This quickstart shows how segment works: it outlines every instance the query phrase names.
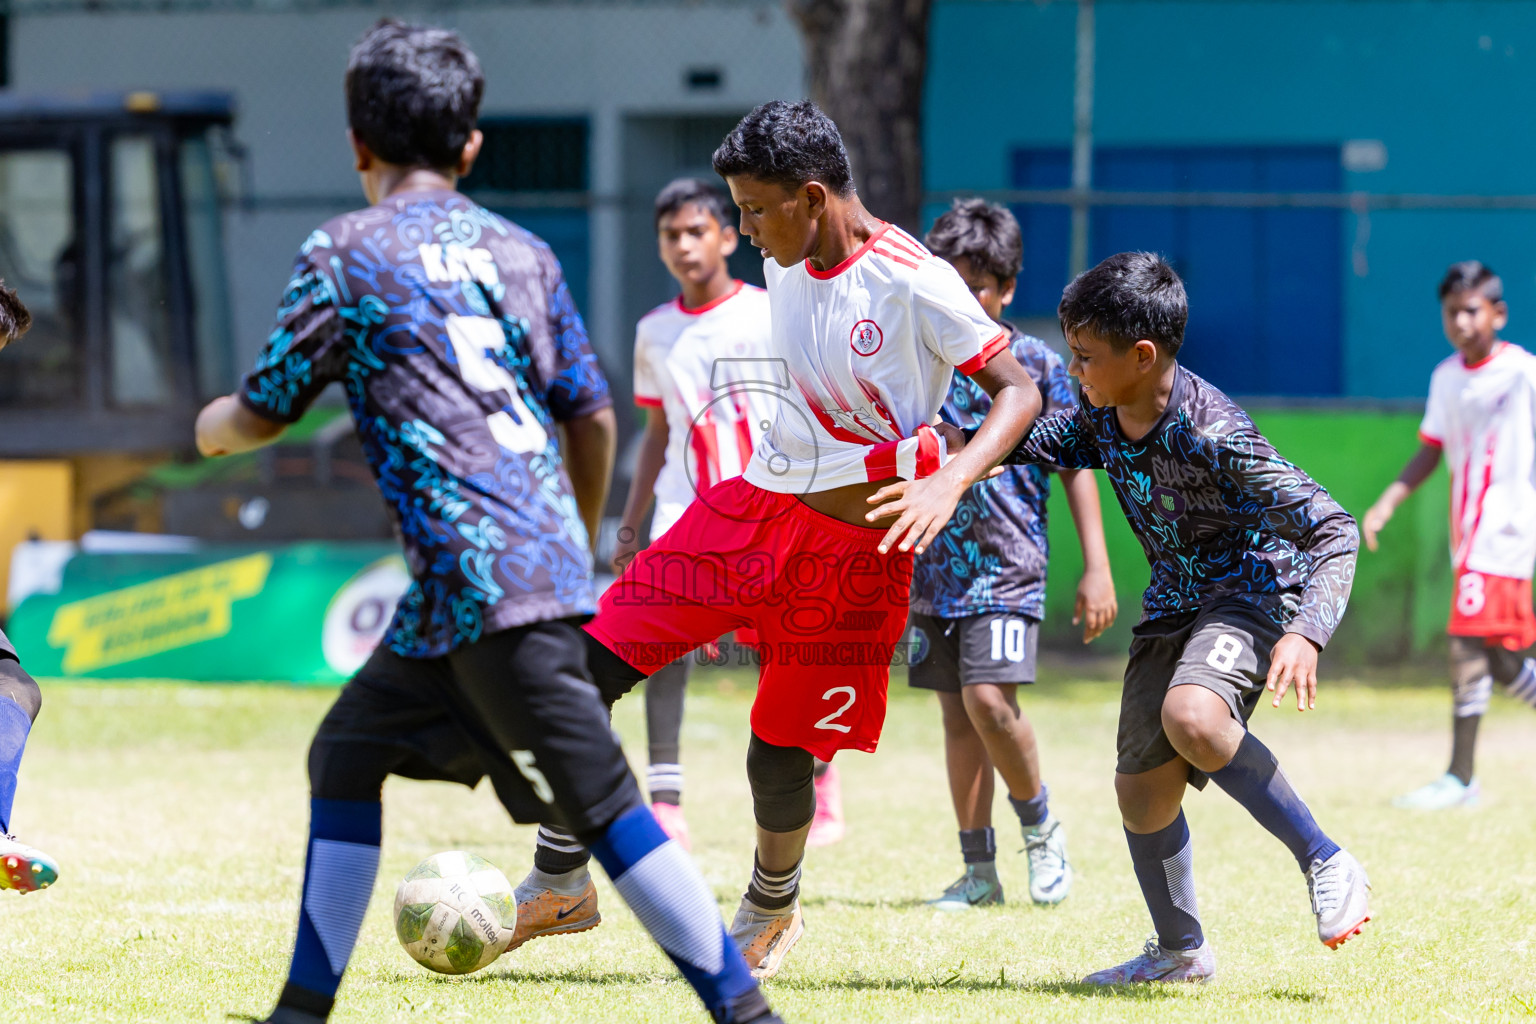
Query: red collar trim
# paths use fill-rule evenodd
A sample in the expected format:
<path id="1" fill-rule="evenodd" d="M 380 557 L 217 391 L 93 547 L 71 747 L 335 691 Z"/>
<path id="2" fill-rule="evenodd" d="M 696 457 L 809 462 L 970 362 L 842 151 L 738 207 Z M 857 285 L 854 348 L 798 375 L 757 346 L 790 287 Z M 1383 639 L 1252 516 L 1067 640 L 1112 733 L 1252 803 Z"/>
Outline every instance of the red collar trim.
<path id="1" fill-rule="evenodd" d="M 717 307 L 734 297 L 744 288 L 744 281 L 736 280 L 732 289 L 728 292 L 696 308 L 690 308 L 685 305 L 681 295 L 677 296 L 676 303 L 679 310 L 688 315 L 695 316 L 700 315 Z"/>
<path id="2" fill-rule="evenodd" d="M 1464 368 L 1468 370 L 1476 370 L 1489 363 L 1507 347 L 1508 343 L 1503 341 L 1498 341 L 1487 356 L 1475 363 L 1467 363 L 1463 357 Z"/>
<path id="3" fill-rule="evenodd" d="M 849 268 L 864 255 L 891 229 L 892 225 L 884 222 L 882 227 L 869 238 L 860 248 L 837 265 L 829 270 L 821 271 L 814 268 L 808 258 L 804 264 L 807 273 L 813 278 L 819 280 L 828 280 L 837 276 Z"/>

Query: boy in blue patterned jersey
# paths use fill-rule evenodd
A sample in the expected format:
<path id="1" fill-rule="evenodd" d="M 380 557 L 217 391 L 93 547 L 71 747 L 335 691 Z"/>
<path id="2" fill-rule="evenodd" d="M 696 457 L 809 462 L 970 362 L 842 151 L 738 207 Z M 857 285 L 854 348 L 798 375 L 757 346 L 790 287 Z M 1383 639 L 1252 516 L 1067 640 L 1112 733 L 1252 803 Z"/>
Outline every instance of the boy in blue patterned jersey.
<path id="1" fill-rule="evenodd" d="M 11 889 L 23 894 L 46 888 L 58 879 L 58 866 L 50 856 L 10 834 L 11 814 L 20 765 L 28 736 L 41 707 L 41 693 L 37 684 L 21 666 L 19 656 L 4 633 L 0 631 L 0 889 Z M 31 314 L 12 289 L 0 282 L 0 350 L 22 335 L 31 327 Z"/>
<path id="2" fill-rule="evenodd" d="M 948 526 L 915 562 L 911 606 L 918 655 L 909 670 L 909 685 L 937 691 L 943 722 L 948 776 L 965 871 L 932 905 L 954 911 L 1005 901 L 996 869 L 996 843 L 991 821 L 995 768 L 1002 777 L 1023 832 L 1033 902 L 1054 905 L 1067 897 L 1072 880 L 1064 827 L 1048 807 L 1032 725 L 1017 706 L 1017 687 L 1035 682 L 1038 627 L 1043 616 L 1048 548 L 1046 506 L 1050 484 L 1047 466 L 1013 466 L 1000 476 L 979 481 L 965 494 Z M 1009 209 L 979 199 L 959 200 L 937 220 L 924 240 L 931 251 L 955 267 L 987 313 L 1009 332 L 1011 350 L 1035 380 L 1043 399 L 1042 415 L 1076 405 L 1075 389 L 1059 357 L 1041 340 L 1025 335 L 1001 318 L 1012 299 L 1022 260 L 1022 232 Z M 1066 470 L 1061 479 L 1081 542 L 1085 569 L 1077 594 L 1074 623 L 1083 623 L 1085 643 L 1112 625 L 1117 609 L 1104 538 L 1096 483 L 1091 470 Z M 964 375 L 956 372 L 941 416 L 961 428 L 977 427 L 991 405 L 988 395 Z"/>
<path id="3" fill-rule="evenodd" d="M 587 668 L 580 624 L 595 611 L 589 543 L 605 498 L 615 433 L 610 396 L 556 260 L 545 243 L 453 191 L 483 143 L 475 122 L 484 83 L 477 60 L 455 34 L 385 19 L 353 47 L 346 75 L 349 134 L 369 208 L 328 221 L 303 245 L 270 341 L 236 393 L 209 404 L 196 423 L 199 448 L 209 456 L 247 450 L 276 439 L 331 381 L 342 382 L 366 457 L 402 537 L 413 578 L 383 641 L 327 714 L 310 749 L 311 818 L 298 930 L 287 983 L 269 1020 L 276 1024 L 322 1021 L 329 1015 L 373 888 L 379 857 L 382 784 L 387 775 L 475 784 L 486 775 L 511 816 L 519 822 L 560 821 L 589 848 L 718 1021 L 776 1021 L 721 920 L 713 895 L 681 849 L 666 837 L 644 803 Z M 514 941 L 597 924 L 594 890 L 568 907 L 552 929 L 520 911 Z M 570 459 L 562 463 L 556 425 L 565 428 Z"/>
<path id="4" fill-rule="evenodd" d="M 1367 876 L 1357 861 L 1324 834 L 1270 752 L 1245 726 L 1267 688 L 1276 707 L 1292 685 L 1300 712 L 1315 706 L 1317 654 L 1339 624 L 1353 580 L 1359 534 L 1353 520 L 1316 482 L 1279 456 L 1238 405 L 1176 362 L 1188 313 L 1183 283 L 1161 258 L 1149 253 L 1121 253 L 1078 276 L 1065 290 L 1059 312 L 1086 405 L 1041 418 L 1005 462 L 1104 469 L 1153 570 L 1125 675 L 1119 727 L 1116 791 L 1133 865 L 1157 932 L 1138 957 L 1085 978 L 1091 985 L 1206 980 L 1215 971 L 1215 957 L 1203 933 L 1196 904 L 1189 833 L 1181 805 L 1186 786 L 1213 780 L 1288 848 L 1307 880 L 1320 941 L 1335 949 L 1370 919 Z M 945 430 L 951 444 L 964 443 L 960 430 Z"/>

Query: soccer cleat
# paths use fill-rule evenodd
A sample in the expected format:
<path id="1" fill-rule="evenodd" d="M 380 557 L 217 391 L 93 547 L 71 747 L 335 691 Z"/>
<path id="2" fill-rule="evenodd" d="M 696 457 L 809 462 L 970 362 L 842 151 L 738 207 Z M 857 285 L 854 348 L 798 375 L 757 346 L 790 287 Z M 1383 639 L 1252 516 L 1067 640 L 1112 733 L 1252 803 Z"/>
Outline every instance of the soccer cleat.
<path id="1" fill-rule="evenodd" d="M 1315 860 L 1306 873 L 1313 911 L 1317 919 L 1318 938 L 1331 949 L 1336 949 L 1351 937 L 1360 934 L 1362 926 L 1371 920 L 1368 898 L 1370 886 L 1364 869 L 1352 855 L 1341 849 L 1325 861 Z"/>
<path id="2" fill-rule="evenodd" d="M 651 812 L 665 833 L 686 851 L 691 851 L 691 843 L 688 827 L 682 809 L 679 805 L 661 802 L 651 803 Z"/>
<path id="3" fill-rule="evenodd" d="M 807 847 L 821 847 L 835 844 L 843 839 L 846 831 L 844 819 L 839 775 L 835 766 L 829 763 L 822 775 L 814 780 L 816 808 L 806 842 Z"/>
<path id="4" fill-rule="evenodd" d="M 53 859 L 43 852 L 18 840 L 12 835 L 0 832 L 0 889 L 11 889 L 23 894 L 47 888 L 56 882 L 58 877 L 58 865 Z"/>
<path id="5" fill-rule="evenodd" d="M 1049 815 L 1044 821 L 1023 830 L 1030 880 L 1030 894 L 1034 903 L 1041 905 L 1055 905 L 1065 899 L 1069 893 L 1073 879 L 1073 872 L 1067 856 L 1065 831 L 1059 820 Z"/>
<path id="6" fill-rule="evenodd" d="M 1447 773 L 1433 781 L 1393 800 L 1393 805 L 1399 808 L 1415 810 L 1442 810 L 1460 807 L 1469 808 L 1476 807 L 1480 799 L 1480 785 L 1475 778 L 1469 783 L 1463 783 L 1454 775 Z"/>
<path id="7" fill-rule="evenodd" d="M 797 900 L 784 910 L 775 912 L 764 911 L 744 897 L 729 930 L 732 938 L 741 950 L 753 977 L 763 980 L 771 978 L 778 972 L 784 958 L 805 932 L 803 917 Z"/>
<path id="8" fill-rule="evenodd" d="M 948 912 L 959 912 L 978 906 L 1001 905 L 1005 902 L 1002 886 L 996 876 L 994 865 L 987 865 L 987 869 L 977 870 L 982 865 L 968 864 L 964 875 L 948 886 L 940 897 L 927 902 L 936 909 Z"/>
<path id="9" fill-rule="evenodd" d="M 576 933 L 594 928 L 601 922 L 595 885 L 589 873 L 583 872 L 586 881 L 578 890 L 564 891 L 551 888 L 536 881 L 532 872 L 516 889 L 517 919 L 513 937 L 507 948 L 508 953 L 531 939 L 549 935 Z"/>
<path id="10" fill-rule="evenodd" d="M 1141 954 L 1131 960 L 1111 968 L 1096 972 L 1084 978 L 1083 983 L 1093 985 L 1122 985 L 1158 982 L 1176 982 L 1203 983 L 1214 975 L 1216 966 L 1215 956 L 1208 941 L 1190 951 L 1166 950 L 1159 945 L 1157 937 L 1148 938 Z"/>

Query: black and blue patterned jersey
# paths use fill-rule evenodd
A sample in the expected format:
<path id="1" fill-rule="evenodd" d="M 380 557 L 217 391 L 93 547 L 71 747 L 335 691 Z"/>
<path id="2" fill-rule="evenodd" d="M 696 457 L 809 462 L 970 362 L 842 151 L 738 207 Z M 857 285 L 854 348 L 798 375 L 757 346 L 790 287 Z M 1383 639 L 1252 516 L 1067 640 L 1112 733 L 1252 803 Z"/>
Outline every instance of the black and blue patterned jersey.
<path id="1" fill-rule="evenodd" d="M 958 618 L 988 613 L 1013 613 L 1041 620 L 1044 610 L 1048 545 L 1046 504 L 1049 494 L 1049 468 L 1041 465 L 1018 465 L 973 485 L 962 497 L 948 525 L 914 562 L 911 608 L 918 613 L 941 618 Z M 1036 382 L 1042 397 L 1042 415 L 1076 406 L 1076 389 L 1059 356 L 1039 339 L 1023 334 L 1009 324 L 1011 351 Z M 978 428 L 993 403 L 983 388 L 969 377 L 956 371 L 940 415 L 962 429 Z"/>
<path id="2" fill-rule="evenodd" d="M 1359 536 L 1354 519 L 1310 476 L 1282 458 L 1235 403 L 1201 378 L 1177 366 L 1172 394 L 1162 417 L 1144 437 L 1132 443 L 1122 435 L 1114 408 L 1083 407 L 1039 418 L 1007 462 L 1046 463 L 1068 468 L 1103 468 L 1151 566 L 1151 583 L 1144 595 L 1144 621 L 1194 611 L 1217 600 L 1237 600 L 1257 606 L 1287 632 L 1295 632 L 1322 646 L 1331 637 L 1345 610 L 1354 577 Z"/>
<path id="3" fill-rule="evenodd" d="M 534 622 L 596 612 L 588 540 L 558 448 L 556 422 L 586 415 L 611 404 L 611 397 L 555 256 L 544 241 L 454 192 L 434 189 L 397 194 L 370 208 L 334 218 L 308 237 L 297 258 L 274 330 L 237 395 L 256 414 L 283 423 L 295 422 L 330 381 L 341 381 L 369 465 L 402 538 L 413 582 L 397 608 L 384 641 L 402 657 L 434 657 L 488 633 Z"/>

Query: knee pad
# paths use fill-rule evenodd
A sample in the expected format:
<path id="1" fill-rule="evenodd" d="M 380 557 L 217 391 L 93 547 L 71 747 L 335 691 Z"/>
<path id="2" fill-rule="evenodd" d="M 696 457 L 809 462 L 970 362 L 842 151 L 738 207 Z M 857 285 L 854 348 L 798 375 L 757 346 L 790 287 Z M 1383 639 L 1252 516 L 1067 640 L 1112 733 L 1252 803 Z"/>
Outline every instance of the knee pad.
<path id="1" fill-rule="evenodd" d="M 308 754 L 308 771 L 312 798 L 353 801 L 376 801 L 380 799 L 383 783 L 398 759 L 398 752 L 395 748 L 379 744 L 328 737 L 321 733 L 312 741 Z"/>
<path id="2" fill-rule="evenodd" d="M 10 699 L 20 706 L 27 714 L 31 720 L 35 721 L 39 713 L 41 705 L 41 693 L 37 683 L 21 666 L 17 661 L 7 657 L 0 659 L 0 699 Z"/>
<path id="3" fill-rule="evenodd" d="M 1491 652 L 1479 638 L 1451 637 L 1451 661 L 1454 717 L 1459 718 L 1478 716 L 1485 714 L 1490 702 L 1493 684 Z"/>
<path id="4" fill-rule="evenodd" d="M 810 753 L 800 748 L 775 746 L 762 740 L 754 734 L 750 739 L 747 757 L 747 774 L 753 797 L 755 818 L 758 825 L 767 831 L 777 833 L 794 832 L 808 825 L 814 817 L 816 804 L 814 782 L 815 759 Z"/>

